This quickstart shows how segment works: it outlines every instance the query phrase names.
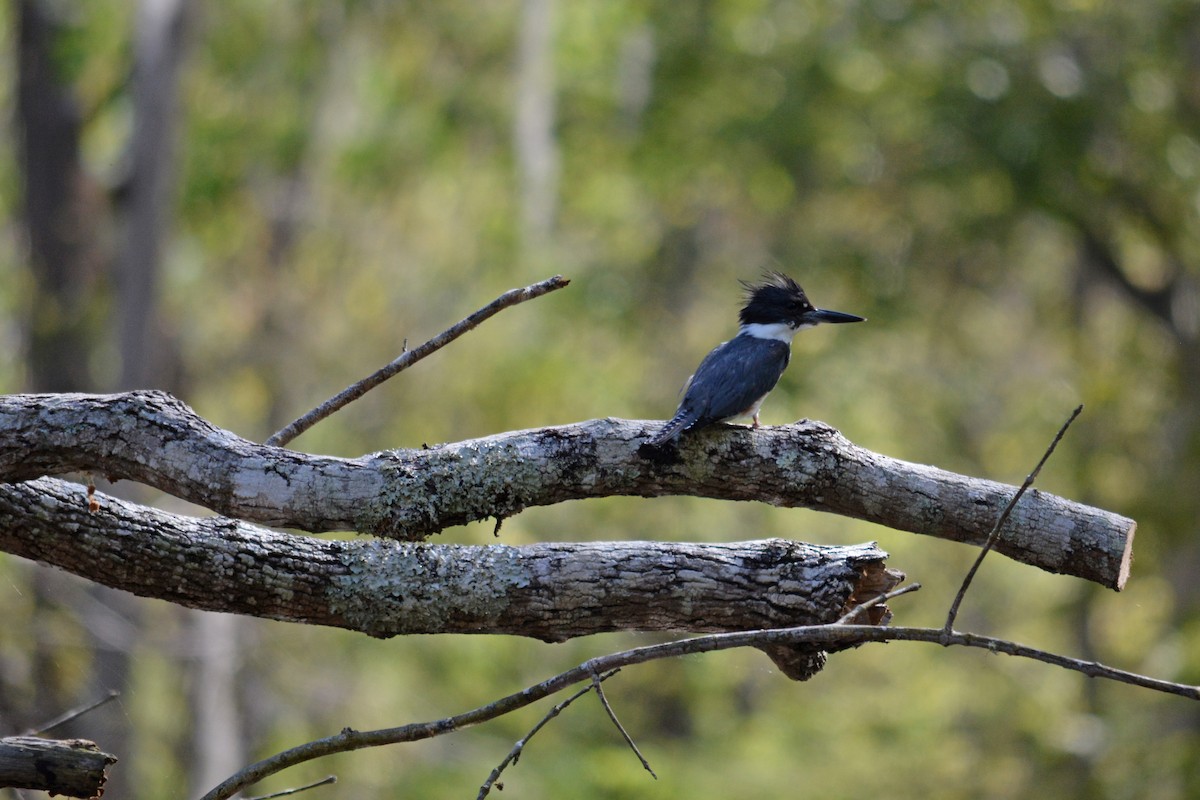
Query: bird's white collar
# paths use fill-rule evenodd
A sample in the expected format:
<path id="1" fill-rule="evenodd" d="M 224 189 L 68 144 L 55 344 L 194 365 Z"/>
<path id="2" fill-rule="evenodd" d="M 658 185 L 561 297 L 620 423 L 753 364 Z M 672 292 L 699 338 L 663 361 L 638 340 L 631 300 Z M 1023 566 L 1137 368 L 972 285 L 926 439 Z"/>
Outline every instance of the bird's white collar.
<path id="1" fill-rule="evenodd" d="M 740 326 L 739 335 L 745 335 L 760 339 L 775 340 L 790 344 L 799 329 L 784 323 L 773 323 L 769 324 L 757 323 L 751 323 Z"/>

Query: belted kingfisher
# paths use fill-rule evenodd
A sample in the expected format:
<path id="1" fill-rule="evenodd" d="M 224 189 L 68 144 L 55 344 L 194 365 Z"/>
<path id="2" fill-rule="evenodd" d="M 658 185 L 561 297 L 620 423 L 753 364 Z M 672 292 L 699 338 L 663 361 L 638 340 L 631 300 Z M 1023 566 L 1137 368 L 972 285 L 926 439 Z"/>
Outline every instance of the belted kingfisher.
<path id="1" fill-rule="evenodd" d="M 684 387 L 683 398 L 675 415 L 649 443 L 657 448 L 677 438 L 682 432 L 741 417 L 751 417 L 757 429 L 760 405 L 776 384 L 789 363 L 791 342 L 797 331 L 823 323 L 844 323 L 865 321 L 861 316 L 815 308 L 795 280 L 779 272 L 768 272 L 760 284 L 742 283 L 747 291 L 745 304 L 739 313 L 740 327 L 736 337 L 720 344 L 707 355 Z"/>

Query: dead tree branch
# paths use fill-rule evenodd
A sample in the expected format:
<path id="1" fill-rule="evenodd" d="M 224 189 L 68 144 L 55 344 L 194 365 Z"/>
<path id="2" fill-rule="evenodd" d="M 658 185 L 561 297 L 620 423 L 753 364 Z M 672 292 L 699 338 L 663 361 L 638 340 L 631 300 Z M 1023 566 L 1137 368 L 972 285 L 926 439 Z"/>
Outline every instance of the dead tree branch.
<path id="1" fill-rule="evenodd" d="M 559 275 L 521 289 L 510 290 L 454 325 L 413 350 L 408 350 L 406 339 L 401 355 L 384 367 L 348 387 L 316 408 L 301 416 L 267 439 L 266 445 L 282 447 L 313 426 L 390 378 L 440 349 L 506 308 L 531 300 L 568 285 L 569 280 Z"/>
<path id="2" fill-rule="evenodd" d="M 97 494 L 99 511 L 89 511 L 85 487 L 55 479 L 0 486 L 0 550 L 55 566 L 104 585 L 201 609 L 346 628 L 381 637 L 415 633 L 486 633 L 521 635 L 551 641 L 615 630 L 706 632 L 790 626 L 835 621 L 852 605 L 889 590 L 903 575 L 884 567 L 885 554 L 873 545 L 819 546 L 784 540 L 715 544 L 636 542 L 544 543 L 521 546 L 438 545 L 375 540 L 333 541 L 267 530 L 221 517 L 195 518 L 176 515 Z"/>
<path id="3" fill-rule="evenodd" d="M 81 739 L 54 740 L 23 736 L 0 738 L 0 787 L 36 790 L 73 797 L 86 798 L 99 797 L 107 780 L 107 768 L 118 760 L 115 756 L 101 751 L 94 742 Z"/>
<path id="4" fill-rule="evenodd" d="M 1006 505 L 998 518 L 950 605 L 944 628 L 947 632 L 952 630 L 961 604 L 974 578 L 987 555 L 995 545 L 1001 529 L 1026 491 L 1032 486 L 1042 468 L 1050 457 L 1070 426 L 1083 410 L 1083 406 L 1079 405 L 1073 411 L 1051 442 L 1038 462 Z"/>
<path id="5" fill-rule="evenodd" d="M 206 794 L 201 800 L 225 800 L 246 786 L 299 763 L 339 752 L 431 738 L 463 729 L 504 715 L 579 683 L 631 665 L 740 647 L 805 646 L 821 649 L 843 649 L 869 642 L 916 641 L 939 645 L 973 647 L 1062 667 L 1091 677 L 1116 681 L 1194 700 L 1200 700 L 1200 687 L 1160 680 L 1089 661 L 1067 657 L 1001 639 L 962 632 L 947 633 L 942 629 L 833 624 L 785 629 L 707 635 L 632 649 L 597 657 L 545 681 L 465 713 L 443 719 L 372 731 L 344 730 L 335 735 L 284 751 L 247 767 Z"/>
<path id="6" fill-rule="evenodd" d="M 120 693 L 114 690 L 109 690 L 105 695 L 98 699 L 89 702 L 70 710 L 39 726 L 35 729 L 26 730 L 22 735 L 29 736 L 41 736 L 55 728 L 80 717 L 120 697 Z"/>
<path id="7" fill-rule="evenodd" d="M 498 782 L 499 777 L 508 766 L 516 764 L 528 743 L 534 736 L 552 720 L 579 698 L 599 687 L 601 681 L 615 673 L 615 671 L 602 676 L 595 677 L 593 683 L 578 690 L 564 700 L 556 704 L 536 723 L 532 729 L 516 742 L 505 757 L 489 774 L 480 788 L 477 798 L 481 800 L 489 794 L 492 787 L 503 788 Z"/>
<path id="8" fill-rule="evenodd" d="M 415 541 L 452 525 L 515 514 L 527 507 L 595 497 L 689 495 L 730 500 L 758 500 L 785 507 L 805 507 L 859 518 L 899 529 L 982 546 L 1016 487 L 890 458 L 854 445 L 829 426 L 812 421 L 755 430 L 721 425 L 685 438 L 678 454 L 648 454 L 642 445 L 659 424 L 608 418 L 558 427 L 513 432 L 417 450 L 390 450 L 353 459 L 315 456 L 254 443 L 209 424 L 176 398 L 161 392 L 140 391 L 113 395 L 12 395 L 0 397 L 0 480 L 15 481 L 82 470 L 139 481 L 234 518 L 310 531 L 350 530 Z M 996 549 L 1009 557 L 1051 572 L 1071 574 L 1120 590 L 1128 575 L 1135 524 L 1131 519 L 1035 490 L 1024 495 L 999 533 Z"/>
<path id="9" fill-rule="evenodd" d="M 850 603 L 850 610 L 831 623 L 783 630 L 714 635 L 636 649 L 597 658 L 519 693 L 468 713 L 436 722 L 364 733 L 345 730 L 338 736 L 308 743 L 247 767 L 208 794 L 204 800 L 222 800 L 247 785 L 286 767 L 333 752 L 436 736 L 506 713 L 590 676 L 592 683 L 553 708 L 490 774 L 478 796 L 485 797 L 503 769 L 518 757 L 527 739 L 578 697 L 594 688 L 609 716 L 651 775 L 655 774 L 605 700 L 601 682 L 625 666 L 646 661 L 742 646 L 753 646 L 771 655 L 786 674 L 795 669 L 804 678 L 813 666 L 812 658 L 822 659 L 826 650 L 838 650 L 868 642 L 901 640 L 976 647 L 1032 659 L 1074 670 L 1092 677 L 1100 677 L 1200 700 L 1200 688 L 1156 679 L 1031 648 L 1008 641 L 954 631 L 952 625 L 957 609 L 982 561 L 995 542 L 998 532 L 1083 407 L 1079 407 L 1071 414 L 1024 483 L 1001 512 L 984 547 L 953 600 L 946 624 L 940 629 L 877 627 L 889 613 L 883 603 L 920 587 L 918 583 L 897 589 L 877 587 L 872 598 L 860 597 Z M 869 613 L 873 625 L 863 626 L 847 624 L 863 612 Z"/>

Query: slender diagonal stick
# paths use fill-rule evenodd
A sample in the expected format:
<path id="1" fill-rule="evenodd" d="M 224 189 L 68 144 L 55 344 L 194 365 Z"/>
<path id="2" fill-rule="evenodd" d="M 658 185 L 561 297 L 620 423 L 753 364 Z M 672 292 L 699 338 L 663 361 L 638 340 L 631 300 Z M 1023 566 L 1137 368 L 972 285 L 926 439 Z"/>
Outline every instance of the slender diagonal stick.
<path id="1" fill-rule="evenodd" d="M 657 781 L 657 776 L 629 734 L 620 722 L 605 696 L 602 686 L 602 682 L 607 676 L 593 675 L 593 686 L 598 698 L 609 717 L 633 752 L 637 757 L 646 771 Z M 615 674 L 615 669 L 611 674 Z"/>
<path id="2" fill-rule="evenodd" d="M 839 625 L 852 624 L 852 620 L 860 614 L 875 606 L 905 594 L 920 590 L 923 586 L 919 583 L 915 582 L 903 586 L 890 592 L 877 595 L 869 600 L 853 607 L 832 624 Z"/>
<path id="3" fill-rule="evenodd" d="M 395 375 L 438 350 L 505 308 L 533 299 L 568 285 L 569 280 L 561 276 L 555 276 L 521 289 L 510 290 L 428 341 L 412 350 L 407 350 L 387 365 L 352 385 L 275 433 L 264 442 L 268 445 L 282 447 L 317 423 Z"/>
<path id="4" fill-rule="evenodd" d="M 110 690 L 105 696 L 70 710 L 47 722 L 37 729 L 26 730 L 22 735 L 29 736 L 41 736 L 50 730 L 87 713 L 119 697 L 121 692 Z"/>
<path id="5" fill-rule="evenodd" d="M 542 682 L 472 710 L 438 720 L 373 731 L 357 731 L 348 728 L 332 736 L 302 744 L 245 767 L 206 794 L 201 800 L 227 800 L 242 788 L 296 764 L 340 752 L 426 739 L 454 732 L 510 713 L 581 681 L 590 681 L 580 695 L 592 689 L 591 677 L 627 666 L 663 659 L 768 644 L 805 644 L 842 648 L 872 642 L 915 641 L 946 646 L 966 646 L 1033 660 L 1075 671 L 1092 678 L 1101 678 L 1200 701 L 1200 687 L 1157 679 L 1094 662 L 1071 658 L 993 637 L 952 631 L 949 635 L 939 628 L 915 628 L 841 624 L 827 624 L 792 628 L 713 634 L 646 646 L 594 658 Z"/>
<path id="6" fill-rule="evenodd" d="M 951 632 L 962 601 L 984 559 L 993 547 L 999 536 L 999 532 L 1022 496 L 1033 483 L 1044 465 L 1052 454 L 1070 426 L 1083 410 L 1083 405 L 1079 404 L 1063 424 L 1035 467 L 1026 478 L 997 520 L 975 561 L 965 577 L 950 607 L 943 630 L 947 635 Z"/>
<path id="7" fill-rule="evenodd" d="M 337 782 L 336 776 L 330 775 L 318 781 L 301 786 L 287 789 L 265 795 L 258 796 L 251 798 L 247 798 L 247 800 L 273 800 L 280 797 L 289 796 L 313 789 L 321 786 L 333 784 Z"/>
<path id="8" fill-rule="evenodd" d="M 513 747 L 503 760 L 495 767 L 481 786 L 476 800 L 482 800 L 488 795 L 505 768 L 519 760 L 524 748 L 531 738 L 555 717 L 576 700 L 599 686 L 601 681 L 615 674 L 619 670 L 613 670 L 603 675 L 594 676 L 594 683 L 586 686 L 551 708 L 526 735 L 516 742 Z"/>

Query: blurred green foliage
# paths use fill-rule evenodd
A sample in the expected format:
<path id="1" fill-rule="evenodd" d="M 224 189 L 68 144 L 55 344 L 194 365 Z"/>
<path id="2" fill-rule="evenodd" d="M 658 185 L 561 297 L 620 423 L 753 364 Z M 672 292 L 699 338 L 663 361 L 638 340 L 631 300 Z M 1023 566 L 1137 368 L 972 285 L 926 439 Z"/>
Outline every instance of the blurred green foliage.
<path id="1" fill-rule="evenodd" d="M 532 245 L 522 233 L 512 125 L 519 3 L 262 2 L 235 0 L 205 5 L 195 21 L 183 78 L 179 181 L 161 303 L 184 354 L 189 403 L 213 422 L 256 439 L 508 289 L 563 272 L 571 288 L 505 313 L 302 437 L 296 448 L 345 456 L 603 416 L 666 418 L 697 359 L 734 330 L 739 280 L 778 267 L 802 281 L 818 305 L 867 315 L 869 324 L 800 335 L 791 369 L 762 411 L 767 424 L 817 417 L 878 452 L 1015 483 L 1024 477 L 1075 403 L 1087 409 L 1043 474 L 1040 487 L 1139 519 L 1134 578 L 1121 596 L 992 558 L 969 596 L 960 626 L 1177 680 L 1200 681 L 1195 525 L 1200 509 L 1200 350 L 1194 288 L 1200 276 L 1200 6 L 1192 2 L 828 0 L 554 4 L 555 139 L 562 169 L 553 235 Z M 646 776 L 592 698 L 584 698 L 537 737 L 503 778 L 509 795 L 539 797 L 1019 797 L 1179 798 L 1200 796 L 1198 714 L 1187 702 L 986 654 L 895 644 L 840 654 L 809 684 L 785 681 L 759 653 L 731 653 L 630 669 L 612 681 L 607 694 L 660 777 Z M 341 632 L 248 620 L 242 654 L 249 739 L 258 756 L 350 726 L 363 729 L 451 715 L 532 683 L 594 654 L 653 640 L 616 634 L 556 646 L 495 638 L 423 637 L 379 642 Z M 614 499 L 531 510 L 504 523 L 502 541 L 634 539 L 729 540 L 782 536 L 834 543 L 876 539 L 924 590 L 894 603 L 899 624 L 937 624 L 973 553 L 956 545 L 806 512 L 694 499 Z M 544 710 L 540 707 L 453 737 L 310 763 L 263 783 L 263 792 L 338 773 L 335 797 L 467 797 Z M 130 4 L 102 0 L 70 7 L 59 57 L 85 111 L 86 164 L 101 181 L 118 179 L 129 128 Z M 122 760 L 148 798 L 181 797 L 188 726 L 171 609 L 154 603 L 124 705 L 137 747 Z M 0 389 L 21 390 L 20 322 L 29 291 L 23 269 L 14 139 L 6 133 L 0 167 Z M 38 681 L 21 657 L 28 644 L 23 565 L 0 557 L 1 651 L 10 683 Z M 81 668 L 68 619 L 59 624 L 64 674 Z M 1138 299 L 1190 284 L 1164 317 Z M 1089 261 L 1089 240 L 1114 258 L 1125 286 Z M 440 539 L 487 543 L 492 526 L 473 524 Z M 13 86 L 2 83 L 0 98 L 11 117 Z"/>

